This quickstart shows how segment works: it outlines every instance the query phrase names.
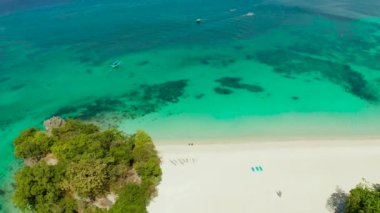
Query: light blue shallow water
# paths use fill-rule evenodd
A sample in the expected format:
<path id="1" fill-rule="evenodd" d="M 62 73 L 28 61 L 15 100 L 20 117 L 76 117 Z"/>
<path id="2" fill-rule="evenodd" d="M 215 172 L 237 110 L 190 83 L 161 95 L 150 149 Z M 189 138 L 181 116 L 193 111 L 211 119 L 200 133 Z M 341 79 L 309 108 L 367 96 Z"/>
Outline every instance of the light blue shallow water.
<path id="1" fill-rule="evenodd" d="M 8 201 L 12 191 L 11 176 L 20 163 L 13 158 L 12 141 L 21 130 L 33 126 L 40 127 L 43 120 L 53 115 L 78 118 L 96 122 L 106 127 L 118 127 L 130 133 L 139 128 L 148 130 L 157 141 L 173 140 L 179 143 L 188 140 L 221 139 L 231 141 L 240 138 L 273 138 L 327 136 L 360 137 L 377 136 L 380 128 L 380 2 L 368 1 L 360 4 L 352 0 L 327 1 L 323 0 L 305 1 L 274 0 L 270 1 L 221 1 L 183 0 L 179 1 L 161 0 L 137 1 L 58 1 L 54 4 L 43 1 L 31 1 L 27 3 L 17 0 L 0 2 L 0 154 L 2 158 L 0 162 L 0 187 L 5 193 L 0 198 L 1 211 L 12 211 Z M 112 69 L 110 65 L 116 60 L 121 62 L 120 68 Z M 201 24 L 194 23 L 197 18 L 204 20 Z"/>

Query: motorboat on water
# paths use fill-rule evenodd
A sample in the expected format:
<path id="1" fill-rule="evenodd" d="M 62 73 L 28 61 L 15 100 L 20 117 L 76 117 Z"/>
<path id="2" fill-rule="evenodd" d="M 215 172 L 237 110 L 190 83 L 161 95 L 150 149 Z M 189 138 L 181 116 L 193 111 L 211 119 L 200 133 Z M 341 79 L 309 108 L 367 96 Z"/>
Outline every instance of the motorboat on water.
<path id="1" fill-rule="evenodd" d="M 121 61 L 117 60 L 115 61 L 111 64 L 111 68 L 114 69 L 116 69 L 120 67 L 121 63 Z"/>

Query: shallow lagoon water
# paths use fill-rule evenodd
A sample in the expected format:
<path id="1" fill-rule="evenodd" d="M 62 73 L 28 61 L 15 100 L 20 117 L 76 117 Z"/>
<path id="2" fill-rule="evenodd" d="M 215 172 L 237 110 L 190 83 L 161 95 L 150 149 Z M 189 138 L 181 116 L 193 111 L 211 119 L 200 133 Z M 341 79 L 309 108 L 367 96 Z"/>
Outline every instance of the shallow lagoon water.
<path id="1" fill-rule="evenodd" d="M 380 127 L 380 7 L 378 2 L 368 2 L 357 8 L 355 1 L 339 1 L 334 5 L 321 0 L 316 4 L 307 4 L 295 1 L 198 1 L 149 1 L 87 1 L 63 1 L 53 6 L 42 2 L 43 7 L 15 6 L 0 10 L 0 129 L 1 133 L 0 152 L 0 181 L 5 194 L 0 194 L 1 206 L 5 212 L 10 211 L 9 199 L 12 189 L 10 179 L 20 163 L 13 156 L 12 141 L 20 130 L 33 126 L 40 127 L 43 120 L 53 115 L 79 118 L 99 123 L 105 127 L 117 127 L 127 132 L 132 132 L 137 129 L 145 129 L 158 141 L 173 141 L 178 143 L 207 140 L 238 141 L 242 138 L 281 138 L 326 136 L 347 138 L 377 136 Z M 122 64 L 114 70 L 110 65 L 117 59 Z M 202 18 L 203 22 L 199 25 L 195 23 L 195 18 Z M 254 12 L 255 16 L 247 16 L 247 12 Z"/>

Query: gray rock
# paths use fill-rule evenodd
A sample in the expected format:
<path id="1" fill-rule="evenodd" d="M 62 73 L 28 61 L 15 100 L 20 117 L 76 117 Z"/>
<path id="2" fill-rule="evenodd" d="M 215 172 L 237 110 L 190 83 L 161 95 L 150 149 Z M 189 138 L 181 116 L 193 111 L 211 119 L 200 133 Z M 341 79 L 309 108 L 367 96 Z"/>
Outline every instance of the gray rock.
<path id="1" fill-rule="evenodd" d="M 55 116 L 47 120 L 45 120 L 43 124 L 48 134 L 51 134 L 52 130 L 56 128 L 58 128 L 64 125 L 65 124 L 65 120 L 59 117 Z"/>

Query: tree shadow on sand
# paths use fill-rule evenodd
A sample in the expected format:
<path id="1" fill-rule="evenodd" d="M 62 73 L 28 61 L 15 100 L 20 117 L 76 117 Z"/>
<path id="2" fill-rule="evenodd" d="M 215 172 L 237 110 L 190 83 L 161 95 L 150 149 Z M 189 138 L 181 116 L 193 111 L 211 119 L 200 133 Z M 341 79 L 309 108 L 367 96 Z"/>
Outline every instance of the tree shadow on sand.
<path id="1" fill-rule="evenodd" d="M 375 190 L 380 191 L 380 184 L 373 184 L 372 186 Z"/>
<path id="2" fill-rule="evenodd" d="M 348 195 L 347 193 L 337 186 L 335 192 L 331 194 L 330 198 L 327 201 L 326 206 L 329 211 L 333 213 L 344 213 L 345 211 L 345 206 Z"/>

